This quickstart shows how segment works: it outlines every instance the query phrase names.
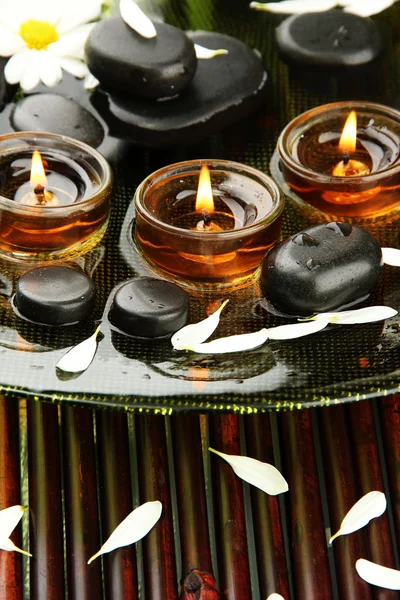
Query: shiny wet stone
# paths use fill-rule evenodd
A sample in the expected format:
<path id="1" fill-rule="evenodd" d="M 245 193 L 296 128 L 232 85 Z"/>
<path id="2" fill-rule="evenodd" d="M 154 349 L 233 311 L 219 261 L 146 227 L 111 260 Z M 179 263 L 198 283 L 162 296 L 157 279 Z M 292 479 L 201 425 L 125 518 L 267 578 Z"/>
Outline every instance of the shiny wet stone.
<path id="1" fill-rule="evenodd" d="M 336 68 L 361 66 L 374 60 L 381 52 L 383 48 L 383 43 L 381 34 L 373 21 L 353 14 L 335 10 L 318 13 L 310 13 L 294 15 L 283 21 L 277 29 L 275 33 L 278 50 L 284 59 L 290 62 L 307 66 Z"/>
<path id="2" fill-rule="evenodd" d="M 95 286 L 91 279 L 81 272 L 68 267 L 56 265 L 39 267 L 27 272 L 20 277 L 16 287 L 15 302 L 18 312 L 24 317 L 38 324 L 51 325 L 64 325 L 76 323 L 89 317 L 94 308 L 95 296 Z"/>
<path id="3" fill-rule="evenodd" d="M 128 281 L 118 289 L 115 294 L 109 316 L 110 321 L 123 332 L 132 336 L 144 338 L 158 338 L 172 335 L 187 323 L 189 315 L 189 295 L 180 287 L 170 282 L 153 278 L 144 277 Z"/>
<path id="4" fill-rule="evenodd" d="M 135 143 L 151 147 L 159 147 L 175 145 L 188 146 L 206 138 L 224 127 L 236 122 L 256 110 L 265 98 L 267 76 L 260 58 L 253 50 L 238 40 L 222 34 L 196 31 L 188 34 L 193 42 L 212 49 L 226 48 L 229 53 L 207 60 L 199 60 L 196 74 L 191 84 L 176 98 L 161 102 L 152 102 L 130 98 L 126 95 L 110 95 L 99 91 L 93 95 L 92 102 L 109 126 L 111 135 L 131 140 Z"/>
<path id="5" fill-rule="evenodd" d="M 193 78 L 197 67 L 197 60 L 193 43 L 184 32 L 172 26 L 163 23 L 155 22 L 157 37 L 146 39 L 130 28 L 120 17 L 100 21 L 91 32 L 86 45 L 86 59 L 89 69 L 104 87 L 136 97 L 155 99 L 175 96 L 185 89 Z"/>
<path id="6" fill-rule="evenodd" d="M 262 264 L 262 280 L 264 295 L 278 310 L 286 314 L 303 316 L 340 309 L 365 300 L 374 288 L 381 274 L 383 267 L 381 248 L 373 236 L 365 230 L 347 223 L 333 222 L 315 226 L 298 233 L 275 246 L 267 255 Z"/>
<path id="7" fill-rule="evenodd" d="M 104 136 L 104 129 L 100 122 L 87 110 L 71 99 L 56 94 L 42 93 L 29 95 L 17 103 L 11 112 L 10 119 L 11 124 L 15 131 L 38 131 L 68 136 L 85 143 L 95 148 L 102 143 Z"/>

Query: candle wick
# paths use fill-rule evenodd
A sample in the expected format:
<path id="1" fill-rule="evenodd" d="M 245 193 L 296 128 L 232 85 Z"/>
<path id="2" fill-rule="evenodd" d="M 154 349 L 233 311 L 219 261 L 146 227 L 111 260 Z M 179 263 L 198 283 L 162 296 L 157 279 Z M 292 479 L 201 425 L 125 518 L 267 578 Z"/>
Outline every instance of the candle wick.
<path id="1" fill-rule="evenodd" d="M 350 154 L 346 153 L 343 157 L 343 164 L 346 165 L 349 163 L 350 159 Z"/>
<path id="2" fill-rule="evenodd" d="M 204 213 L 202 210 L 202 214 L 204 225 L 207 226 L 211 224 L 212 218 L 210 214 L 204 211 Z"/>
<path id="3" fill-rule="evenodd" d="M 34 193 L 37 195 L 43 195 L 44 193 L 44 189 L 45 189 L 43 185 L 39 184 L 37 184 L 34 189 Z"/>

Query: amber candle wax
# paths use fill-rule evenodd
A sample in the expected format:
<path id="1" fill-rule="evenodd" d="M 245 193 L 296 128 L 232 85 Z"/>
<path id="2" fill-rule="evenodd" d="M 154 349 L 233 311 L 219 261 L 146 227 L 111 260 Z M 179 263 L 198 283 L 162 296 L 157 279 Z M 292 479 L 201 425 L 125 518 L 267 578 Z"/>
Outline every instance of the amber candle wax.
<path id="1" fill-rule="evenodd" d="M 139 187 L 135 196 L 136 220 L 136 240 L 146 258 L 157 267 L 185 281 L 225 284 L 243 284 L 254 274 L 267 250 L 279 239 L 283 204 L 282 194 L 276 184 L 264 174 L 247 166 L 227 161 L 198 160 L 180 163 L 166 167 L 149 176 Z M 196 201 L 201 194 L 199 187 L 200 170 L 202 165 L 208 165 L 211 182 L 208 188 L 211 193 L 213 206 L 201 204 L 196 206 Z"/>
<path id="2" fill-rule="evenodd" d="M 81 253 L 89 249 L 100 240 L 105 231 L 109 215 L 112 175 L 109 165 L 103 157 L 89 146 L 62 136 L 42 133 L 16 133 L 0 137 L 0 253 L 22 259 L 55 258 L 74 252 Z"/>
<path id="3" fill-rule="evenodd" d="M 381 215 L 397 208 L 400 198 L 400 113 L 390 108 L 378 104 L 363 102 L 340 102 L 312 109 L 293 120 L 283 131 L 278 141 L 279 160 L 284 179 L 291 189 L 303 200 L 325 213 L 341 216 L 367 217 Z M 345 125 L 350 131 L 344 132 Z"/>

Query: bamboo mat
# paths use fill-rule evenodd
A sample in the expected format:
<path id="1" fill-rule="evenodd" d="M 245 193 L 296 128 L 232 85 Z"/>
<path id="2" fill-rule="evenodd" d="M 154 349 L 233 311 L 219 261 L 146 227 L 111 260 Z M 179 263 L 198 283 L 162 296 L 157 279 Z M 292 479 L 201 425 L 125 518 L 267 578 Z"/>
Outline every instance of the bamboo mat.
<path id="1" fill-rule="evenodd" d="M 397 472 L 400 459 L 400 395 L 367 402 L 288 413 L 278 413 L 244 416 L 230 415 L 200 416 L 193 414 L 166 417 L 61 406 L 2 397 L 0 403 L 0 509 L 19 502 L 30 507 L 12 539 L 33 554 L 32 560 L 15 553 L 0 551 L 0 600 L 57 600 L 65 598 L 73 600 L 173 600 L 179 598 L 187 600 L 264 600 L 274 591 L 286 599 L 325 600 L 336 598 L 347 600 L 391 600 L 399 597 L 399 593 L 370 586 L 359 578 L 353 565 L 360 556 L 388 566 L 399 568 L 398 543 L 400 536 L 400 483 Z M 156 528 L 139 544 L 115 551 L 87 566 L 87 559 L 95 553 L 118 523 L 138 504 L 155 498 L 163 502 L 163 515 Z M 243 453 L 277 465 L 289 482 L 289 493 L 274 498 L 242 483 L 223 460 L 207 451 L 208 445 L 228 453 Z M 326 540 L 338 527 L 345 513 L 360 496 L 374 489 L 385 491 L 389 500 L 387 513 L 358 532 L 336 540 L 330 549 Z"/>

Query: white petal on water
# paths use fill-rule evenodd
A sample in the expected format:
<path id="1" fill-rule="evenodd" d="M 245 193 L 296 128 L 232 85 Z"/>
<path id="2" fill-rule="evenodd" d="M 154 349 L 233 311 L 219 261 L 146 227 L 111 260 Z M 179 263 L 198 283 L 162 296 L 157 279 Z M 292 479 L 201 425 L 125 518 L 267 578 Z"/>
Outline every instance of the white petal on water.
<path id="1" fill-rule="evenodd" d="M 89 559 L 88 564 L 90 564 L 94 559 L 103 554 L 122 547 L 135 543 L 144 537 L 154 526 L 160 518 L 162 511 L 162 504 L 158 501 L 151 501 L 140 506 L 133 511 L 121 522 L 102 546 L 98 552 Z"/>
<path id="2" fill-rule="evenodd" d="M 385 494 L 379 491 L 371 491 L 358 500 L 348 512 L 344 518 L 338 531 L 329 539 L 329 544 L 331 544 L 335 538 L 341 535 L 346 535 L 358 530 L 368 524 L 371 519 L 379 517 L 385 512 L 387 504 Z"/>
<path id="3" fill-rule="evenodd" d="M 133 0 L 120 0 L 120 12 L 123 19 L 129 26 L 142 36 L 146 38 L 154 38 L 157 34 L 156 30 L 152 22 Z"/>
<path id="4" fill-rule="evenodd" d="M 272 465 L 246 456 L 225 454 L 209 447 L 209 450 L 226 460 L 236 474 L 243 480 L 270 495 L 276 495 L 288 491 L 288 484 L 280 472 Z"/>
<path id="5" fill-rule="evenodd" d="M 368 17 L 377 14 L 390 7 L 397 0 L 351 0 L 344 10 L 362 17 Z"/>
<path id="6" fill-rule="evenodd" d="M 197 353 L 212 354 L 219 354 L 246 351 L 257 348 L 264 344 L 268 339 L 279 340 L 288 340 L 295 339 L 318 332 L 327 326 L 328 321 L 310 321 L 306 322 L 285 325 L 267 329 L 264 328 L 253 333 L 234 335 L 216 339 L 210 342 L 204 343 L 187 343 L 186 349 Z"/>
<path id="7" fill-rule="evenodd" d="M 385 247 L 381 249 L 382 251 L 382 255 L 384 263 L 391 266 L 400 266 L 400 249 Z"/>
<path id="8" fill-rule="evenodd" d="M 196 344 L 200 344 L 209 338 L 218 326 L 221 313 L 224 307 L 225 307 L 229 300 L 225 300 L 221 305 L 217 311 L 205 319 L 197 323 L 187 325 L 174 334 L 171 339 L 171 343 L 175 349 L 189 349 Z"/>
<path id="9" fill-rule="evenodd" d="M 368 583 L 384 588 L 394 590 L 400 590 L 400 571 L 379 565 L 370 561 L 363 559 L 358 559 L 355 566 L 359 576 Z"/>
<path id="10" fill-rule="evenodd" d="M 257 10 L 261 10 L 273 13 L 284 14 L 296 14 L 312 12 L 319 12 L 333 8 L 339 3 L 335 0 L 282 0 L 284 1 L 269 3 L 251 2 L 249 7 Z"/>
<path id="11" fill-rule="evenodd" d="M 210 59 L 220 55 L 229 54 L 228 50 L 224 49 L 210 49 L 205 47 L 198 44 L 194 44 L 197 59 Z"/>
<path id="12" fill-rule="evenodd" d="M 59 361 L 56 366 L 60 370 L 71 373 L 78 373 L 87 369 L 90 365 L 95 355 L 97 348 L 97 338 L 101 325 L 96 330 L 94 334 L 68 351 Z"/>
<path id="13" fill-rule="evenodd" d="M 199 353 L 222 354 L 224 353 L 239 352 L 253 349 L 258 347 L 265 343 L 268 338 L 268 329 L 262 329 L 252 333 L 234 335 L 216 339 L 210 342 L 194 344 L 186 347 L 186 349 Z"/>
<path id="14" fill-rule="evenodd" d="M 322 321 L 318 322 L 314 321 L 308 321 L 299 323 L 278 326 L 267 330 L 269 339 L 276 340 L 286 340 L 295 339 L 318 332 L 326 327 L 328 323 Z"/>
<path id="15" fill-rule="evenodd" d="M 9 537 L 22 518 L 25 508 L 19 505 L 14 505 L 0 511 L 0 549 L 8 551 L 17 551 L 28 556 L 32 556 L 29 553 L 17 547 L 9 538 Z"/>
<path id="16" fill-rule="evenodd" d="M 333 324 L 347 325 L 368 323 L 382 320 L 390 318 L 396 315 L 397 311 L 390 307 L 377 305 L 354 310 L 350 310 L 346 311 L 321 313 L 312 317 L 312 321 L 326 321 Z"/>

